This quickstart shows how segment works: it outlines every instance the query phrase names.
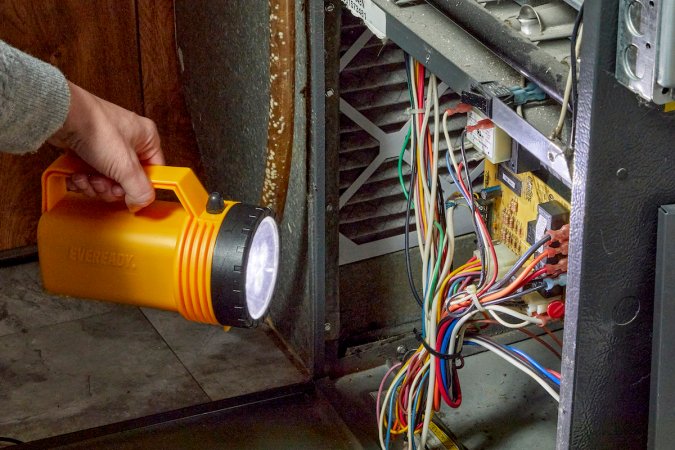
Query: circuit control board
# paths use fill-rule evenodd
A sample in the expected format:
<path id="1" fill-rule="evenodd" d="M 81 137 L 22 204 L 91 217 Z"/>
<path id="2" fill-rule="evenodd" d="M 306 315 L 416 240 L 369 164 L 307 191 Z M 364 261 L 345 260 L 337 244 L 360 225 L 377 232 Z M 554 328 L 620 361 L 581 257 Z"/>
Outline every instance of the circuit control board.
<path id="1" fill-rule="evenodd" d="M 569 213 L 570 209 L 570 203 L 539 178 L 530 172 L 515 174 L 502 166 L 491 163 L 486 160 L 484 174 L 484 191 L 498 193 L 487 198 L 490 203 L 489 227 L 492 237 L 505 245 L 517 255 L 524 253 L 532 244 L 537 221 L 540 217 L 541 206 L 555 202 L 558 208 Z"/>

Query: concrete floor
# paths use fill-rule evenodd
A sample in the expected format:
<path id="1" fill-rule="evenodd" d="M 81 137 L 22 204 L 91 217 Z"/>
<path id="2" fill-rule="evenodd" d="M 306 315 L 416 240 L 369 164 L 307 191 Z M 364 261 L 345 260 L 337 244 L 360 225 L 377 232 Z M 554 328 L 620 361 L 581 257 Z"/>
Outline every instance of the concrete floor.
<path id="1" fill-rule="evenodd" d="M 0 423 L 0 435 L 28 441 L 88 428 L 303 381 L 304 376 L 283 353 L 263 329 L 224 331 L 219 327 L 188 322 L 177 314 L 98 302 L 49 296 L 42 291 L 37 263 L 0 268 Z"/>

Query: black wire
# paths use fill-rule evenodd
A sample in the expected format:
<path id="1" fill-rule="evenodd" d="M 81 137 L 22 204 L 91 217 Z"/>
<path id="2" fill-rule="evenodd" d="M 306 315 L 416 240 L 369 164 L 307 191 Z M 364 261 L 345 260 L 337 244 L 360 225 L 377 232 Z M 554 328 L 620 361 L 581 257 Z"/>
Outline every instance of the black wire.
<path id="1" fill-rule="evenodd" d="M 409 190 L 406 208 L 406 215 L 404 235 L 404 245 L 406 268 L 408 283 L 412 293 L 419 307 L 423 307 L 423 302 L 418 293 L 413 277 L 410 259 L 410 244 L 409 240 L 410 226 L 410 213 L 414 192 L 415 180 L 417 172 L 413 156 L 411 151 L 411 158 L 410 162 L 411 170 Z M 413 104 L 412 91 L 411 85 L 412 81 L 410 77 L 410 64 L 409 55 L 405 54 L 406 76 L 411 105 Z M 412 142 L 417 142 L 416 137 L 416 128 L 413 118 L 411 126 L 411 134 Z"/>
<path id="2" fill-rule="evenodd" d="M 493 285 L 489 292 L 493 292 L 497 290 L 507 283 L 511 278 L 517 271 L 525 262 L 531 256 L 541 247 L 547 242 L 551 239 L 551 235 L 547 234 L 534 244 L 520 257 L 509 271 L 505 274 L 503 278 Z"/>
<path id="3" fill-rule="evenodd" d="M 4 442 L 9 443 L 16 445 L 20 445 L 24 443 L 23 441 L 9 437 L 4 437 L 0 436 L 0 442 Z"/>
<path id="4" fill-rule="evenodd" d="M 406 267 L 408 282 L 412 293 L 416 301 L 420 307 L 423 307 L 423 302 L 419 295 L 413 278 L 410 257 L 410 244 L 409 240 L 410 226 L 410 216 L 411 204 L 414 193 L 415 184 L 414 181 L 416 177 L 416 166 L 413 162 L 412 166 L 412 170 L 410 178 L 409 193 L 406 208 L 405 230 L 404 231 L 404 246 Z M 419 224 L 415 225 L 419 227 Z"/>
<path id="5" fill-rule="evenodd" d="M 579 30 L 583 16 L 583 3 L 582 3 L 575 20 L 571 38 L 571 44 L 570 61 L 572 85 L 572 118 L 570 140 L 568 143 L 568 147 L 573 147 L 576 133 L 576 121 L 578 109 L 578 95 L 577 64 L 576 44 L 577 44 Z"/>

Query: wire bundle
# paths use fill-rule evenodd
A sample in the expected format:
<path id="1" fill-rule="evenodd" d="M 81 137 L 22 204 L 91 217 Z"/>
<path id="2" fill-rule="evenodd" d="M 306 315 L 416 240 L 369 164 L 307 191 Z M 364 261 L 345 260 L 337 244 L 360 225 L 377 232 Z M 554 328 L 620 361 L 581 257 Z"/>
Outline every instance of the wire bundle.
<path id="1" fill-rule="evenodd" d="M 425 95 L 425 68 L 410 57 L 406 57 L 406 64 L 412 116 L 411 125 L 399 157 L 399 178 L 407 200 L 405 231 L 406 266 L 411 292 L 422 310 L 422 328 L 418 335 L 421 345 L 402 363 L 391 368 L 382 381 L 378 397 L 377 416 L 381 448 L 388 449 L 393 436 L 406 435 L 409 449 L 416 448 L 415 436 L 419 433 L 420 445 L 424 448 L 432 415 L 444 402 L 451 407 L 460 407 L 462 400 L 459 372 L 464 364 L 462 349 L 464 344 L 480 346 L 495 353 L 534 379 L 558 401 L 560 375 L 543 367 L 528 355 L 516 348 L 499 344 L 479 334 L 484 327 L 496 324 L 532 333 L 521 329 L 532 324 L 544 326 L 545 322 L 539 317 L 530 316 L 510 305 L 521 297 L 542 287 L 542 279 L 552 274 L 548 268 L 539 268 L 542 261 L 557 252 L 546 245 L 552 238 L 548 235 L 538 241 L 499 279 L 499 270 L 495 247 L 473 191 L 464 141 L 466 130 L 462 132 L 459 141 L 461 160 L 457 161 L 450 140 L 447 123 L 451 110 L 445 111 L 441 122 L 436 78 L 431 73 Z M 453 216 L 459 206 L 469 209 L 477 238 L 479 255 L 453 270 L 454 239 Z M 441 123 L 448 148 L 445 158 L 450 175 L 458 192 L 446 201 L 439 180 L 439 135 Z M 422 265 L 422 293 L 417 292 L 411 269 L 409 235 L 413 213 L 415 221 L 415 228 Z M 403 179 L 402 164 L 407 150 L 411 172 L 407 190 Z M 559 357 L 558 351 L 537 337 L 545 346 Z M 383 386 L 391 378 L 386 393 Z M 433 129 L 428 123 L 433 118 Z"/>

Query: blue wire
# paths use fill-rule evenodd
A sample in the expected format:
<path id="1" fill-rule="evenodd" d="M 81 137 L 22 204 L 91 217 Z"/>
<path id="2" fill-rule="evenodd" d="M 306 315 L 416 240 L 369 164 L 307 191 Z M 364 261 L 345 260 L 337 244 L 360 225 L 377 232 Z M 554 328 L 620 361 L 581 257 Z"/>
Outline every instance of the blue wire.
<path id="1" fill-rule="evenodd" d="M 506 345 L 506 348 L 516 353 L 524 358 L 542 374 L 544 375 L 552 381 L 557 385 L 560 386 L 561 383 L 559 379 L 550 373 L 542 366 L 532 358 L 528 355 L 522 351 L 514 347 Z"/>
<path id="2" fill-rule="evenodd" d="M 420 391 L 425 381 L 428 377 L 430 368 L 428 370 L 422 378 L 418 386 L 414 396 L 413 413 L 411 416 L 411 422 L 409 426 L 412 431 L 413 437 L 412 443 L 413 449 L 416 449 L 414 438 L 414 433 L 415 425 L 414 421 L 415 415 L 414 413 L 417 409 L 418 400 Z"/>
<path id="3" fill-rule="evenodd" d="M 404 377 L 401 377 L 394 386 L 392 391 L 392 395 L 390 396 L 389 403 L 387 423 L 387 430 L 385 444 L 385 448 L 389 450 L 389 446 L 391 434 L 391 425 L 392 421 L 393 409 L 394 399 L 396 391 L 401 383 Z"/>
<path id="4" fill-rule="evenodd" d="M 453 295 L 457 292 L 453 292 L 453 290 L 458 288 L 462 281 L 461 277 L 460 279 L 455 280 L 450 287 L 448 292 L 449 292 L 450 295 L 449 294 L 448 299 L 451 294 L 452 295 Z M 447 301 L 447 298 L 446 299 Z"/>
<path id="5" fill-rule="evenodd" d="M 446 331 L 442 341 L 441 347 L 439 350 L 440 353 L 447 353 L 450 339 L 453 335 L 457 320 L 453 320 Z M 447 368 L 445 363 L 441 362 L 440 367 L 443 386 L 448 394 L 447 383 Z"/>

